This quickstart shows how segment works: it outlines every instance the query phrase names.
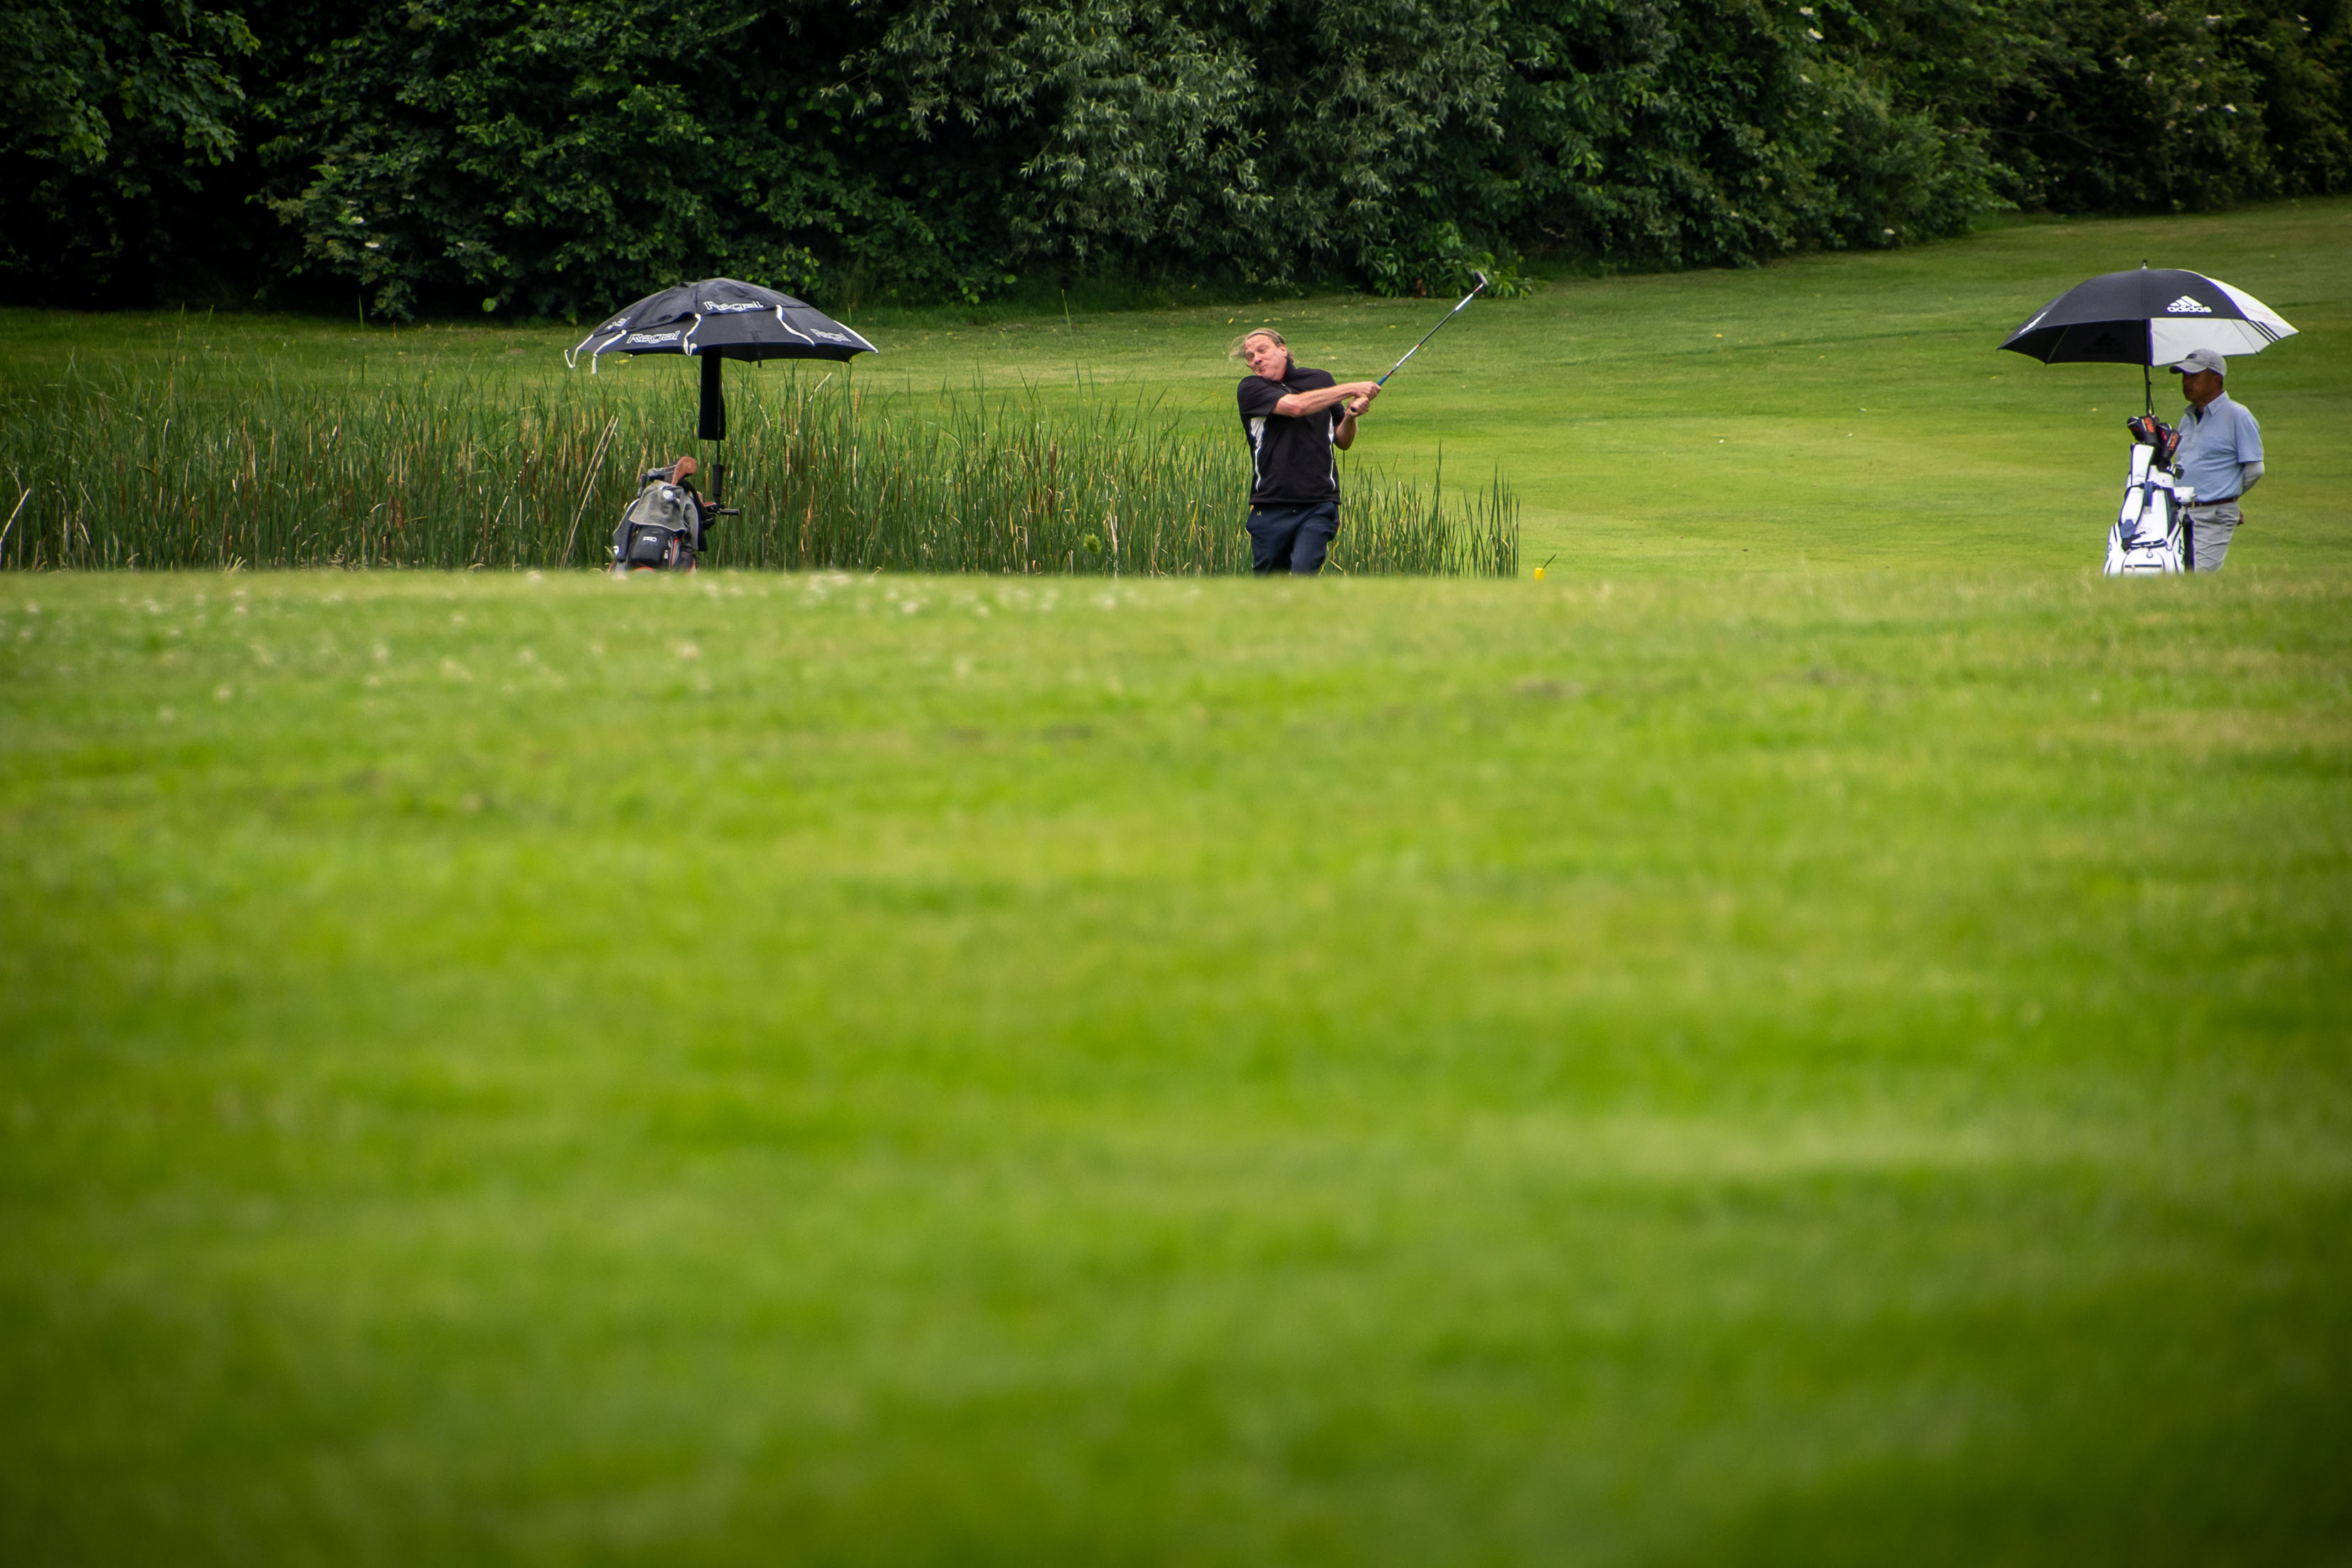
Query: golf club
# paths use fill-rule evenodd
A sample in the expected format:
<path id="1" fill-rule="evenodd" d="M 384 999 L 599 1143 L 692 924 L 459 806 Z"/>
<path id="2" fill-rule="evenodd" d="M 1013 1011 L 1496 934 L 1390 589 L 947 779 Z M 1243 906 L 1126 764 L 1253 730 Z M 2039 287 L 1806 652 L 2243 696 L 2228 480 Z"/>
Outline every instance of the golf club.
<path id="1" fill-rule="evenodd" d="M 1375 384 L 1382 387 L 1434 334 L 1462 311 L 1488 286 L 1489 280 L 1484 271 L 1474 271 L 1475 287 L 1466 296 L 1402 357 Z"/>

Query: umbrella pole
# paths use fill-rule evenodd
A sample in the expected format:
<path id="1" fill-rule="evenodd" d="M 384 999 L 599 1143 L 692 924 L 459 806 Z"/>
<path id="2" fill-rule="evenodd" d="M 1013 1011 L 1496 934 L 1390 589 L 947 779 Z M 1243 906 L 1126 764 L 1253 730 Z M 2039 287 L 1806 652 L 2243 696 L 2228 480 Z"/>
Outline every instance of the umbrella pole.
<path id="1" fill-rule="evenodd" d="M 2147 351 L 2142 355 L 2144 377 L 2144 416 L 2153 419 L 2152 376 L 2153 337 L 2153 320 L 2147 326 L 2148 338 Z M 2144 257 L 2139 269 L 2144 274 L 2148 271 L 2148 261 Z M 2145 297 L 2145 280 L 2142 281 L 2144 307 L 2147 303 Z"/>
<path id="2" fill-rule="evenodd" d="M 701 361 L 700 411 L 698 436 L 703 441 L 722 441 L 726 434 L 726 413 L 721 378 L 722 357 L 718 354 L 707 352 L 697 356 Z"/>

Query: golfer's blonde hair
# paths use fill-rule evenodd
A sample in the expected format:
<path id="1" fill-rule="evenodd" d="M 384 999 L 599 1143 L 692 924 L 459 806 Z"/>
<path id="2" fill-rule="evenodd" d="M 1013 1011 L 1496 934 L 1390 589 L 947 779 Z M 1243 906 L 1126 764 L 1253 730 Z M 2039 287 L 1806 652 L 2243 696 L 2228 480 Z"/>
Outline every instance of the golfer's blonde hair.
<path id="1" fill-rule="evenodd" d="M 1280 332 L 1266 327 L 1249 329 L 1235 339 L 1229 347 L 1226 357 L 1230 360 L 1238 361 L 1244 359 L 1244 346 L 1251 338 L 1257 336 L 1265 336 L 1271 339 L 1276 344 L 1287 350 L 1286 340 Z"/>

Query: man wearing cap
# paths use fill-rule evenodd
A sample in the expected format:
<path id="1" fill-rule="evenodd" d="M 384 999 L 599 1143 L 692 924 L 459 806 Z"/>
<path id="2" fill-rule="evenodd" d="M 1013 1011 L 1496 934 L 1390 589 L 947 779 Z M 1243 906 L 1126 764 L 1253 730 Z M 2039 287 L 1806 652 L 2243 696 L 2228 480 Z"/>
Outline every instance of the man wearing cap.
<path id="1" fill-rule="evenodd" d="M 2170 367 L 2179 375 L 2188 405 L 2179 423 L 2180 439 L 2175 460 L 2184 479 L 2194 490 L 2194 503 L 2187 508 L 2193 550 L 2193 570 L 2201 572 L 2221 570 L 2233 533 L 2242 521 L 2241 497 L 2263 476 L 2263 456 L 2258 423 L 2251 413 L 2227 396 L 2223 390 L 2226 361 L 2217 351 L 2199 348 Z"/>

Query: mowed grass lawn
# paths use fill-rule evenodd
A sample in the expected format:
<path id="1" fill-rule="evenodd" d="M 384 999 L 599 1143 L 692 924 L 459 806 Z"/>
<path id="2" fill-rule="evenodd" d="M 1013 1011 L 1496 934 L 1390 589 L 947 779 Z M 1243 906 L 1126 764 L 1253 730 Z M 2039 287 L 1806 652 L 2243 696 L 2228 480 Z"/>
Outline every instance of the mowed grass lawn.
<path id="1" fill-rule="evenodd" d="M 2274 474 L 2221 579 L 2105 583 L 2090 573 L 2122 447 L 2103 401 L 2078 499 L 1989 484 L 1990 532 L 1818 506 L 1676 537 L 1667 511 L 1599 528 L 1541 583 L 371 574 L 9 576 L 0 609 L 0 1552 L 8 1563 L 2340 1563 L 2352 1535 L 2352 569 L 2312 474 L 2339 474 L 2344 357 L 2316 330 L 2259 359 Z M 1768 284 L 1936 267 L 1958 288 L 2029 226 L 1928 251 L 1591 287 L 1672 324 Z M 2316 241 L 2291 256 L 2321 306 L 2212 265 L 2303 323 L 2347 292 Z M 209 351 L 257 355 L 265 330 L 323 365 L 326 328 L 222 320 Z M 12 315 L 20 378 L 73 329 L 95 345 L 107 323 Z M 377 358 L 506 355 L 507 339 L 419 329 Z M 1748 362 L 1700 350 L 1684 373 L 1701 402 L 1758 386 Z M 1171 356 L 1232 329 L 1200 311 L 1137 318 Z M 2075 439 L 1984 413 L 2022 473 Z M 2130 374 L 1990 361 L 2009 389 Z M 1874 340 L 1924 386 L 1956 347 Z M 1693 473 L 1661 413 L 1653 489 Z M 1764 570 L 1738 556 L 1762 529 L 1789 547 Z"/>
<path id="2" fill-rule="evenodd" d="M 2352 582 L 2245 576 L 2192 584 L 1916 575 L 1538 584 L 1042 584 L 1000 579 L 19 578 L 5 604 L 0 1264 L 0 1515 L 13 1562 L 2333 1562 L 2352 1526 L 2352 1267 L 2346 681 Z"/>

